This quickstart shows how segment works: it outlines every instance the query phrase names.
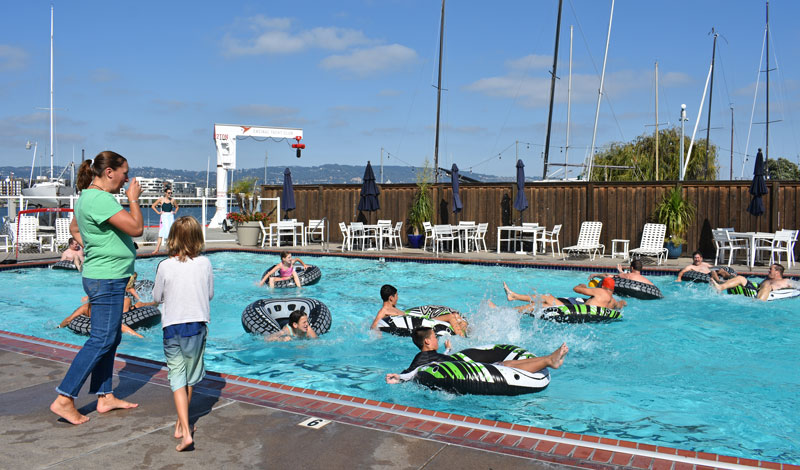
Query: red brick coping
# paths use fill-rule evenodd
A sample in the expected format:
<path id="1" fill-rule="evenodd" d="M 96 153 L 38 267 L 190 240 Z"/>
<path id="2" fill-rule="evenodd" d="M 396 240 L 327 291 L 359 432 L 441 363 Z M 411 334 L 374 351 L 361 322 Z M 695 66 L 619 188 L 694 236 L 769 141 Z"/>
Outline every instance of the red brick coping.
<path id="1" fill-rule="evenodd" d="M 762 468 L 778 470 L 800 470 L 800 466 L 700 452 L 572 433 L 470 417 L 285 385 L 227 374 L 209 372 L 204 380 L 196 386 L 196 391 L 213 391 L 228 399 L 334 421 L 488 451 L 588 469 L 610 469 L 622 466 L 650 470 L 707 470 L 715 468 L 735 470 Z M 0 330 L 0 349 L 68 364 L 80 348 L 74 345 Z M 140 375 L 151 383 L 168 386 L 166 368 L 162 362 L 119 354 L 115 363 L 117 373 Z"/>

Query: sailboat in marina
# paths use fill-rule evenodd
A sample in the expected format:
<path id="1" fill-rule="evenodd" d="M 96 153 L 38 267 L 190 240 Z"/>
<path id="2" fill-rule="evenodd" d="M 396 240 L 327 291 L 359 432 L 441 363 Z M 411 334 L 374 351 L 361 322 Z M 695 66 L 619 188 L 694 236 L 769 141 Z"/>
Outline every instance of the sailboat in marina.
<path id="1" fill-rule="evenodd" d="M 54 159 L 54 136 L 53 79 L 53 44 L 54 18 L 53 7 L 51 4 L 51 24 L 50 47 L 50 104 L 49 108 L 50 116 L 50 175 L 48 181 L 40 182 L 22 190 L 23 195 L 30 206 L 43 207 L 53 207 L 68 206 L 69 202 L 68 197 L 74 195 L 74 188 L 65 185 L 60 177 L 54 177 L 53 165 Z M 63 174 L 69 166 L 64 168 Z M 72 167 L 74 173 L 74 164 Z"/>

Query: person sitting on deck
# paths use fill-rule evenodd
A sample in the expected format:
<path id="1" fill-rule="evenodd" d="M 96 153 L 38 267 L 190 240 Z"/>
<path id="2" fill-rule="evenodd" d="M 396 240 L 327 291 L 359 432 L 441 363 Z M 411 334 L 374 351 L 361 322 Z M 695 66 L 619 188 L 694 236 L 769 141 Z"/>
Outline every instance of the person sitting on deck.
<path id="1" fill-rule="evenodd" d="M 604 278 L 617 276 L 621 278 L 640 282 L 646 284 L 653 285 L 653 283 L 647 278 L 640 273 L 643 267 L 643 262 L 639 259 L 633 259 L 630 264 L 630 271 L 628 272 L 624 271 L 620 264 L 617 264 L 618 274 L 610 274 L 606 273 L 602 274 L 593 274 L 589 277 L 590 281 L 596 278 Z"/>
<path id="2" fill-rule="evenodd" d="M 317 339 L 318 337 L 314 330 L 310 327 L 307 314 L 299 310 L 295 310 L 290 314 L 288 323 L 279 331 L 267 337 L 267 341 L 290 341 L 294 339 Z"/>
<path id="3" fill-rule="evenodd" d="M 297 258 L 293 259 L 291 253 L 285 252 L 286 251 L 280 253 L 281 261 L 268 271 L 260 281 L 258 286 L 261 286 L 268 281 L 270 289 L 274 287 L 276 281 L 283 280 L 293 279 L 297 287 L 302 287 L 297 273 L 294 268 L 294 263 L 300 263 L 305 270 L 309 267 L 301 259 Z M 279 276 L 272 276 L 277 271 Z"/>
<path id="4" fill-rule="evenodd" d="M 413 379 L 417 369 L 422 366 L 435 362 L 456 361 L 457 359 L 447 354 L 451 348 L 450 340 L 445 340 L 446 354 L 437 353 L 439 345 L 437 336 L 431 327 L 418 327 L 413 330 L 412 335 L 413 342 L 420 350 L 407 369 L 400 373 L 388 373 L 385 378 L 387 384 L 396 384 Z M 560 347 L 548 356 L 514 360 L 502 361 L 501 365 L 527 371 L 533 373 L 546 367 L 557 369 L 563 364 L 564 358 L 570 349 L 564 342 Z"/>
<path id="5" fill-rule="evenodd" d="M 383 285 L 380 290 L 380 294 L 383 304 L 373 321 L 370 328 L 374 330 L 378 330 L 378 324 L 385 316 L 399 316 L 406 315 L 406 312 L 396 307 L 399 295 L 397 290 L 394 286 L 388 285 Z M 468 325 L 467 321 L 456 312 L 451 313 L 438 316 L 430 319 L 446 322 L 450 324 L 453 330 L 457 335 L 464 336 Z"/>
<path id="6" fill-rule="evenodd" d="M 508 301 L 524 301 L 529 303 L 515 308 L 521 312 L 533 312 L 536 308 L 537 299 L 541 304 L 541 308 L 563 305 L 568 305 L 578 303 L 616 310 L 620 310 L 628 304 L 623 300 L 616 300 L 613 296 L 615 282 L 611 276 L 604 278 L 599 287 L 589 287 L 584 284 L 579 284 L 573 288 L 574 292 L 583 295 L 588 296 L 588 298 L 571 297 L 567 298 L 556 298 L 550 294 L 534 295 L 529 295 L 519 294 L 512 291 L 504 281 L 503 286 L 506 293 Z M 497 306 L 489 299 L 488 304 L 493 308 Z"/>
<path id="7" fill-rule="evenodd" d="M 60 259 L 63 261 L 71 261 L 76 267 L 78 271 L 81 271 L 84 258 L 84 253 L 80 245 L 74 237 L 70 237 L 68 242 L 68 246 L 62 254 Z"/>
<path id="8" fill-rule="evenodd" d="M 767 279 L 758 284 L 753 283 L 743 276 L 738 275 L 729 279 L 721 284 L 712 279 L 710 283 L 716 290 L 720 291 L 729 289 L 738 286 L 747 287 L 758 290 L 757 298 L 762 301 L 767 301 L 771 292 L 779 289 L 788 288 L 792 286 L 789 279 L 782 277 L 785 269 L 781 264 L 776 263 L 771 265 L 768 272 Z M 719 271 L 723 277 L 731 276 L 726 271 Z"/>

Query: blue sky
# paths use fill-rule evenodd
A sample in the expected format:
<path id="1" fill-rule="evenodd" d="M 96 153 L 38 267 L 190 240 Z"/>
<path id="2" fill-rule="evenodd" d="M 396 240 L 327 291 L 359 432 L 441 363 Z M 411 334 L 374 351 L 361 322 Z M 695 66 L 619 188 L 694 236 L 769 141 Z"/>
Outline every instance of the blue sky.
<path id="1" fill-rule="evenodd" d="M 106 148 L 123 153 L 134 166 L 204 169 L 210 156 L 214 164 L 213 123 L 302 127 L 307 148 L 299 162 L 286 142 L 238 142 L 238 167 L 261 167 L 268 151 L 269 166 L 378 163 L 384 147 L 384 164 L 420 165 L 426 157 L 433 159 L 440 2 L 412 0 L 256 2 L 252 1 L 118 2 L 88 0 L 79 2 L 55 1 L 55 90 L 57 163 L 64 164 L 84 148 L 89 157 Z M 681 102 L 688 105 L 687 135 L 693 130 L 711 57 L 713 26 L 725 38 L 718 41 L 711 138 L 720 148 L 723 178 L 729 174 L 731 102 L 735 108 L 734 175 L 740 176 L 764 35 L 765 3 L 757 0 L 644 2 L 639 0 L 616 1 L 597 144 L 634 140 L 655 121 L 653 63 L 659 62 L 659 122 L 677 124 Z M 558 0 L 449 1 L 446 14 L 440 165 L 512 177 L 517 151 L 529 175 L 541 175 Z M 25 141 L 38 141 L 41 155 L 49 137 L 48 100 L 50 2 L 38 0 L 6 2 L 0 22 L 0 165 L 29 165 L 33 152 L 25 150 Z M 570 163 L 582 162 L 590 144 L 611 0 L 564 0 L 550 161 L 564 162 L 570 24 L 574 26 Z M 783 120 L 770 126 L 770 156 L 799 159 L 798 58 L 800 1 L 774 0 L 770 4 L 771 64 L 780 66 L 771 76 L 770 118 Z M 753 121 L 763 123 L 765 100 L 762 75 Z M 752 127 L 749 151 L 764 145 L 764 125 Z M 706 128 L 704 112 L 698 129 Z M 749 178 L 752 161 L 743 173 Z"/>

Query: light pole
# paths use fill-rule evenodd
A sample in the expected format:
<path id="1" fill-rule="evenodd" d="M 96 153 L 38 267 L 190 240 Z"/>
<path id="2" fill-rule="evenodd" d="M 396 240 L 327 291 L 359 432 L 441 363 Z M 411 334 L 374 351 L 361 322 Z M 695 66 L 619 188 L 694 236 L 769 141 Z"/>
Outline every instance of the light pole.
<path id="1" fill-rule="evenodd" d="M 679 168 L 679 181 L 683 181 L 684 177 L 683 171 L 684 161 L 684 124 L 687 120 L 686 115 L 686 105 L 681 103 L 681 112 L 680 116 L 681 126 L 680 145 Z"/>
<path id="2" fill-rule="evenodd" d="M 32 185 L 32 178 L 34 170 L 36 154 L 38 145 L 38 141 L 37 141 L 33 143 L 27 140 L 26 145 L 26 150 L 30 150 L 32 146 L 33 148 L 33 158 L 31 168 L 31 172 L 29 180 L 29 187 L 33 186 Z"/>

